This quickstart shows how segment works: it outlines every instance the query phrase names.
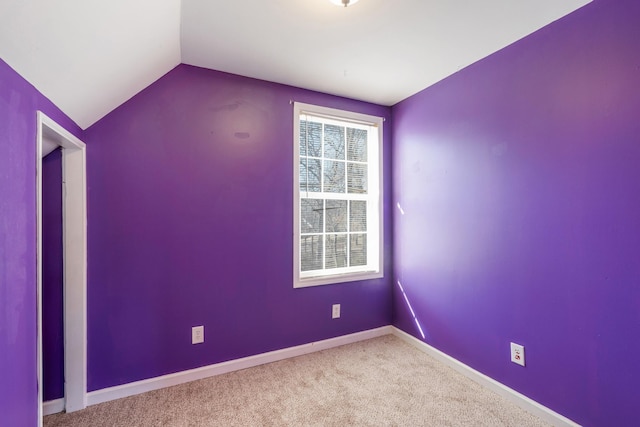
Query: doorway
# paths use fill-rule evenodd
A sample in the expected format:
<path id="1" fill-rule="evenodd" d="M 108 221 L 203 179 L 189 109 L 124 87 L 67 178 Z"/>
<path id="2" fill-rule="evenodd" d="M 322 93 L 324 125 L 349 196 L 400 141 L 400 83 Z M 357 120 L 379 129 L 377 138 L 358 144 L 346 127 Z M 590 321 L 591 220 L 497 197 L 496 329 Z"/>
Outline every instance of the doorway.
<path id="1" fill-rule="evenodd" d="M 85 144 L 44 114 L 38 110 L 37 117 L 36 182 L 37 244 L 37 318 L 38 325 L 37 338 L 38 392 L 38 424 L 42 426 L 43 408 L 43 359 L 42 314 L 43 310 L 42 225 L 42 158 L 50 152 L 60 147 L 62 164 L 62 236 L 64 355 L 64 398 L 59 409 L 71 412 L 86 408 L 86 285 L 87 269 L 86 208 L 86 161 Z"/>

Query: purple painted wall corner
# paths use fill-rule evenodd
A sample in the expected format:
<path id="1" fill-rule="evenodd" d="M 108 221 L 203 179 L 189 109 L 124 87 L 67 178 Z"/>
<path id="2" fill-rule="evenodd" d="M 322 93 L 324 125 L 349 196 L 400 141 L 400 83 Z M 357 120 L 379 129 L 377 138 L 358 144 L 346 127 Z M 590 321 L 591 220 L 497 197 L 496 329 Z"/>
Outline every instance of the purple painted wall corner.
<path id="1" fill-rule="evenodd" d="M 0 330 L 0 424 L 29 427 L 37 424 L 36 339 L 36 110 L 40 110 L 87 143 L 88 181 L 88 384 L 91 391 L 386 325 L 390 322 L 479 371 L 582 424 L 632 426 L 640 423 L 635 405 L 640 369 L 627 361 L 640 351 L 635 335 L 640 328 L 640 224 L 640 55 L 640 3 L 635 0 L 595 0 L 591 4 L 390 108 L 185 65 L 178 66 L 84 132 L 17 73 L 0 59 Z M 291 100 L 385 117 L 384 176 L 385 279 L 300 289 L 292 288 L 293 122 Z M 509 341 L 526 345 L 527 365 L 524 369 L 509 362 Z M 205 325 L 205 344 L 190 344 L 190 328 Z M 342 318 L 331 320 L 331 304 L 342 304 Z"/>

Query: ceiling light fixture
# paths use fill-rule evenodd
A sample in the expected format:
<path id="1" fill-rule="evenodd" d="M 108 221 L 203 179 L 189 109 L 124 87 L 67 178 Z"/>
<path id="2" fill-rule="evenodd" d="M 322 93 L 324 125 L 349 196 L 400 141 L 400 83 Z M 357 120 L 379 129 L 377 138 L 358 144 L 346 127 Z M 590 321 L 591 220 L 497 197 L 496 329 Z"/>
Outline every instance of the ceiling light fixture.
<path id="1" fill-rule="evenodd" d="M 346 7 L 353 4 L 357 3 L 358 0 L 330 0 L 333 4 Z"/>

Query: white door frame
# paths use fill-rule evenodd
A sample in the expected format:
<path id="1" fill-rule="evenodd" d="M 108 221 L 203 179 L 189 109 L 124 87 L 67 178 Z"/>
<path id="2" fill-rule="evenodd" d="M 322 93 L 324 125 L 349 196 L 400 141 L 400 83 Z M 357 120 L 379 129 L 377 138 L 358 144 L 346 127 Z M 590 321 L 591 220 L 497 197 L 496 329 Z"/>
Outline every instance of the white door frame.
<path id="1" fill-rule="evenodd" d="M 38 399 L 38 426 L 42 425 L 43 408 L 42 313 L 42 154 L 43 140 L 47 139 L 62 147 L 63 251 L 63 271 L 64 357 L 65 380 L 64 393 L 64 410 L 70 412 L 86 408 L 86 369 L 87 365 L 86 330 L 87 237 L 86 192 L 86 152 L 84 143 L 44 114 L 38 110 L 37 117 L 36 183 L 37 237 L 37 357 Z"/>

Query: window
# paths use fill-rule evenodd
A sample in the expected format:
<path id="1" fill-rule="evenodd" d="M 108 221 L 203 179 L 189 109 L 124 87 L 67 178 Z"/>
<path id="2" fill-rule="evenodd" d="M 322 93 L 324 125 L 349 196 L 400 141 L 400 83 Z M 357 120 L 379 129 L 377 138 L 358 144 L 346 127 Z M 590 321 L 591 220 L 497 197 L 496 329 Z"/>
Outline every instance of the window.
<path id="1" fill-rule="evenodd" d="M 382 118 L 305 104 L 295 103 L 294 111 L 294 287 L 303 287 L 382 277 Z"/>

